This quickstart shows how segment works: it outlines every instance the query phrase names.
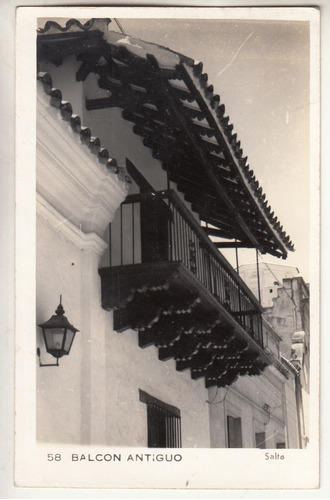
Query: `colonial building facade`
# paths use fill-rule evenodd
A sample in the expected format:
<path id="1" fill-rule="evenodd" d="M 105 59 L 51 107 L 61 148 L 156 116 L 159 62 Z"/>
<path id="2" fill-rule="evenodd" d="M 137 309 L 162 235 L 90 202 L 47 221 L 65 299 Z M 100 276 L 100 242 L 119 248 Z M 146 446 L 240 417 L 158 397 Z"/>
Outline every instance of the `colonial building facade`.
<path id="1" fill-rule="evenodd" d="M 310 315 L 309 286 L 300 275 L 298 269 L 290 266 L 262 263 L 259 267 L 259 272 L 261 285 L 260 290 L 261 303 L 264 307 L 263 317 L 274 328 L 281 338 L 280 348 L 282 357 L 296 368 L 295 385 L 297 419 L 299 427 L 300 447 L 306 447 L 308 443 L 310 378 Z M 257 296 L 258 291 L 257 278 L 254 265 L 241 266 L 240 274 Z"/>
<path id="2" fill-rule="evenodd" d="M 37 440 L 47 442 L 160 447 L 222 447 L 295 448 L 301 446 L 295 394 L 296 365 L 280 356 L 281 335 L 270 321 L 263 319 L 263 306 L 221 253 L 221 248 L 249 247 L 284 259 L 293 246 L 265 199 L 265 195 L 250 169 L 219 96 L 215 92 L 200 64 L 179 53 L 111 31 L 111 20 L 95 19 L 83 24 L 74 19 L 60 24 L 50 21 L 38 31 L 37 106 L 37 324 L 43 324 L 55 310 L 60 296 L 69 321 L 78 329 L 69 356 L 60 357 L 59 367 L 37 366 Z M 40 326 L 36 330 L 41 364 L 52 364 L 44 345 Z M 214 244 L 209 237 L 218 237 Z"/>

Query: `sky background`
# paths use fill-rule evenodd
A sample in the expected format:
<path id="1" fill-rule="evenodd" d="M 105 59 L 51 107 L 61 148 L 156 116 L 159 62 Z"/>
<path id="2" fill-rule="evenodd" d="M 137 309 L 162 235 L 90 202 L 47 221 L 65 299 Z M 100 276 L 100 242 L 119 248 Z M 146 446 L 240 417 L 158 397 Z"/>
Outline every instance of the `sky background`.
<path id="1" fill-rule="evenodd" d="M 309 23 L 302 21 L 274 21 L 198 19 L 117 19 L 125 34 L 167 47 L 203 63 L 203 71 L 208 73 L 208 81 L 219 95 L 242 146 L 243 152 L 261 185 L 272 208 L 295 245 L 295 252 L 290 252 L 286 261 L 263 255 L 262 261 L 297 266 L 305 280 L 309 282 L 309 177 L 310 165 L 309 150 L 310 132 L 309 128 L 310 98 L 310 60 Z M 240 250 L 239 260 L 241 264 L 251 262 L 255 257 L 254 253 Z M 110 30 L 121 31 L 113 19 Z"/>

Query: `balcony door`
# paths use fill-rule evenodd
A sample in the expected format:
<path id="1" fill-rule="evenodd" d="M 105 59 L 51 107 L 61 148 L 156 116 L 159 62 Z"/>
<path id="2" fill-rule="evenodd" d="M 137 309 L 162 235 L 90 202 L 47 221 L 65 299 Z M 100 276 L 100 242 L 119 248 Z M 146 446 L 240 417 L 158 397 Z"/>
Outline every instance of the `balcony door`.
<path id="1" fill-rule="evenodd" d="M 126 162 L 127 170 L 129 174 L 140 189 L 140 193 L 145 195 L 141 201 L 140 209 L 141 231 L 141 253 L 142 263 L 147 263 L 165 261 L 169 260 L 170 252 L 170 225 L 173 218 L 171 209 L 164 201 L 156 196 L 156 192 L 152 186 L 136 167 L 127 159 Z"/>

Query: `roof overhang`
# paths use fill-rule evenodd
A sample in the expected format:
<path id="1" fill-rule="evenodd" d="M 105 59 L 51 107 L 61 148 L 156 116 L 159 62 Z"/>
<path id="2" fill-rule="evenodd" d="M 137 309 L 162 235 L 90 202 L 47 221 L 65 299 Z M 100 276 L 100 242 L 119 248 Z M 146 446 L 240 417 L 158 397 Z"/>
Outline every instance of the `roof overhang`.
<path id="1" fill-rule="evenodd" d="M 143 138 L 144 145 L 152 150 L 153 156 L 159 160 L 171 179 L 207 225 L 209 234 L 228 240 L 228 244 L 257 248 L 262 252 L 285 258 L 288 250 L 293 250 L 293 245 L 268 203 L 266 197 L 248 164 L 240 144 L 218 95 L 215 95 L 201 64 L 168 49 L 107 30 L 110 20 L 92 20 L 84 25 L 71 19 L 64 28 L 51 21 L 38 33 L 38 61 L 47 60 L 59 66 L 67 55 L 75 54 L 81 65 L 76 75 L 77 81 L 83 81 L 91 73 L 97 74 L 99 86 L 108 91 L 109 97 L 86 100 L 86 108 L 90 110 L 118 107 L 123 109 L 123 118 L 132 122 L 134 132 Z"/>

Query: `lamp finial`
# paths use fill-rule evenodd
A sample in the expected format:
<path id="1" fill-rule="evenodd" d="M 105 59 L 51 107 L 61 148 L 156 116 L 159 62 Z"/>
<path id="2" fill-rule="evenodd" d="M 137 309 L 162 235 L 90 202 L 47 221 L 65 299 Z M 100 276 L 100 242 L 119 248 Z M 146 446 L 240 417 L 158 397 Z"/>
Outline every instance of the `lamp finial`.
<path id="1" fill-rule="evenodd" d="M 58 315 L 64 315 L 65 311 L 62 305 L 62 293 L 60 296 L 60 303 L 57 308 L 55 312 Z"/>

